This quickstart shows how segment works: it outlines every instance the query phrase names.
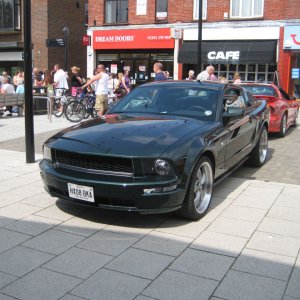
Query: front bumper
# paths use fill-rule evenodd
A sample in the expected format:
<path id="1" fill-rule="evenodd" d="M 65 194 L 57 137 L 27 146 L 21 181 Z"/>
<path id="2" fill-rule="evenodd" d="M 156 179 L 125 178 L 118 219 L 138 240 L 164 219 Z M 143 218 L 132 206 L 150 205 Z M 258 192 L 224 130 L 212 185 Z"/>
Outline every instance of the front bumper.
<path id="1" fill-rule="evenodd" d="M 46 190 L 50 195 L 84 204 L 92 205 L 103 208 L 108 209 L 128 211 L 133 211 L 141 213 L 162 213 L 176 210 L 181 207 L 185 196 L 185 191 L 181 187 L 169 192 L 144 194 L 144 189 L 165 187 L 178 184 L 178 178 L 164 181 L 143 182 L 139 180 L 138 182 L 129 182 L 119 177 L 117 181 L 98 179 L 95 176 L 91 179 L 83 173 L 79 174 L 75 172 L 68 174 L 61 172 L 55 168 L 44 159 L 40 164 L 40 173 Z M 93 187 L 95 202 L 91 203 L 69 197 L 68 188 L 68 183 Z"/>

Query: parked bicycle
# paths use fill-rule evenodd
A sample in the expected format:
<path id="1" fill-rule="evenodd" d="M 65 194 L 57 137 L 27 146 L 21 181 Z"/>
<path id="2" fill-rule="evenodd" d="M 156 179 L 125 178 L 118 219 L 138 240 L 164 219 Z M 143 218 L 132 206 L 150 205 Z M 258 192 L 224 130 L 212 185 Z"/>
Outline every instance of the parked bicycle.
<path id="1" fill-rule="evenodd" d="M 54 92 L 55 94 L 53 102 L 53 112 L 56 117 L 60 117 L 64 114 L 66 106 L 71 99 L 71 97 L 66 95 L 67 91 L 67 90 L 63 88 L 58 88 L 54 90 Z"/>
<path id="2" fill-rule="evenodd" d="M 65 111 L 65 115 L 68 120 L 72 122 L 79 122 L 83 119 L 87 119 L 90 115 L 93 119 L 97 117 L 97 113 L 94 107 L 95 105 L 95 98 L 96 98 L 93 92 L 90 92 L 86 89 L 76 96 L 76 99 L 69 102 L 66 106 Z"/>

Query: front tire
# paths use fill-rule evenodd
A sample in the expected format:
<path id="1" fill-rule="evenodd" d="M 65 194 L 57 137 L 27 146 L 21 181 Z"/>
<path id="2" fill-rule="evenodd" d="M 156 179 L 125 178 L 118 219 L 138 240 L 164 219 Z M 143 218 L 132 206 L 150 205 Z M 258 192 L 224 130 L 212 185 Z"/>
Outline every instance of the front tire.
<path id="1" fill-rule="evenodd" d="M 197 220 L 204 216 L 208 209 L 211 202 L 214 177 L 214 174 L 212 164 L 209 158 L 203 155 L 199 160 L 194 168 L 183 204 L 181 208 L 177 213 L 185 218 L 193 220 Z"/>
<path id="2" fill-rule="evenodd" d="M 72 122 L 80 122 L 84 117 L 86 113 L 86 109 L 84 105 L 80 102 L 75 100 L 74 101 L 70 101 L 67 105 L 65 109 L 65 114 L 67 119 Z"/>
<path id="3" fill-rule="evenodd" d="M 267 155 L 268 143 L 268 135 L 267 128 L 265 127 L 263 127 L 261 132 L 257 143 L 253 150 L 252 149 L 251 155 L 249 159 L 249 165 L 253 167 L 260 167 L 265 163 Z"/>
<path id="4" fill-rule="evenodd" d="M 282 118 L 281 120 L 280 127 L 279 137 L 284 137 L 286 135 L 287 127 L 287 114 L 285 113 Z"/>

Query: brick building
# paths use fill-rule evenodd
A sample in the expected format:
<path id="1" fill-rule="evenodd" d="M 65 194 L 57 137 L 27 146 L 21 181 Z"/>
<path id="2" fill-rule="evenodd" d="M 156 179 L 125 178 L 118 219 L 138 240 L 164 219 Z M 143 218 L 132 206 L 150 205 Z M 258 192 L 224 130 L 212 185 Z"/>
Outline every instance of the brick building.
<path id="1" fill-rule="evenodd" d="M 198 28 L 199 0 L 180 1 L 176 0 L 89 0 L 88 33 L 91 37 L 92 43 L 87 52 L 87 73 L 91 76 L 96 64 L 103 63 L 115 73 L 129 68 L 133 82 L 141 83 L 153 79 L 152 66 L 155 61 L 161 61 L 174 79 L 181 79 L 186 77 L 189 69 L 197 70 Z M 300 60 L 298 39 L 300 43 L 300 12 L 298 8 L 299 0 L 289 0 L 285 1 L 273 0 L 202 0 L 203 5 L 202 14 L 202 69 L 209 64 L 214 64 L 217 75 L 224 72 L 229 80 L 233 77 L 234 72 L 239 72 L 243 80 L 265 82 L 272 81 L 274 77 L 274 72 L 278 71 L 282 86 L 291 94 L 298 89 L 300 94 L 300 80 L 291 76 L 292 69 L 300 69 Z M 295 36 L 299 38 L 290 39 L 290 35 Z M 286 37 L 285 32 L 292 32 Z"/>
<path id="2" fill-rule="evenodd" d="M 55 47 L 48 48 L 46 45 L 46 39 L 57 39 L 64 38 L 63 28 L 68 26 L 69 34 L 67 41 L 67 60 L 69 72 L 71 66 L 75 65 L 81 67 L 84 75 L 86 72 L 86 46 L 82 46 L 82 37 L 86 32 L 86 0 L 31 0 L 32 12 L 31 16 L 32 20 L 33 66 L 41 70 L 48 69 L 52 69 L 55 63 L 60 63 L 65 69 L 65 52 L 64 47 L 57 48 Z M 19 68 L 23 68 L 23 47 L 24 43 L 23 38 L 23 0 L 0 0 L 0 72 L 6 70 L 12 74 Z"/>

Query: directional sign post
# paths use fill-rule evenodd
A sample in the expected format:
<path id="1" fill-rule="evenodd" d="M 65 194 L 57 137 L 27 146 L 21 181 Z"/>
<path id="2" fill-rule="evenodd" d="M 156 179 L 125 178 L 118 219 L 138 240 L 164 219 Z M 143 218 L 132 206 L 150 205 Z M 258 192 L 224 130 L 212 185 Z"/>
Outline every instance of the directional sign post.
<path id="1" fill-rule="evenodd" d="M 46 42 L 46 46 L 49 48 L 54 47 L 52 48 L 57 47 L 65 47 L 65 43 L 64 39 L 60 38 L 58 39 L 47 39 Z"/>

